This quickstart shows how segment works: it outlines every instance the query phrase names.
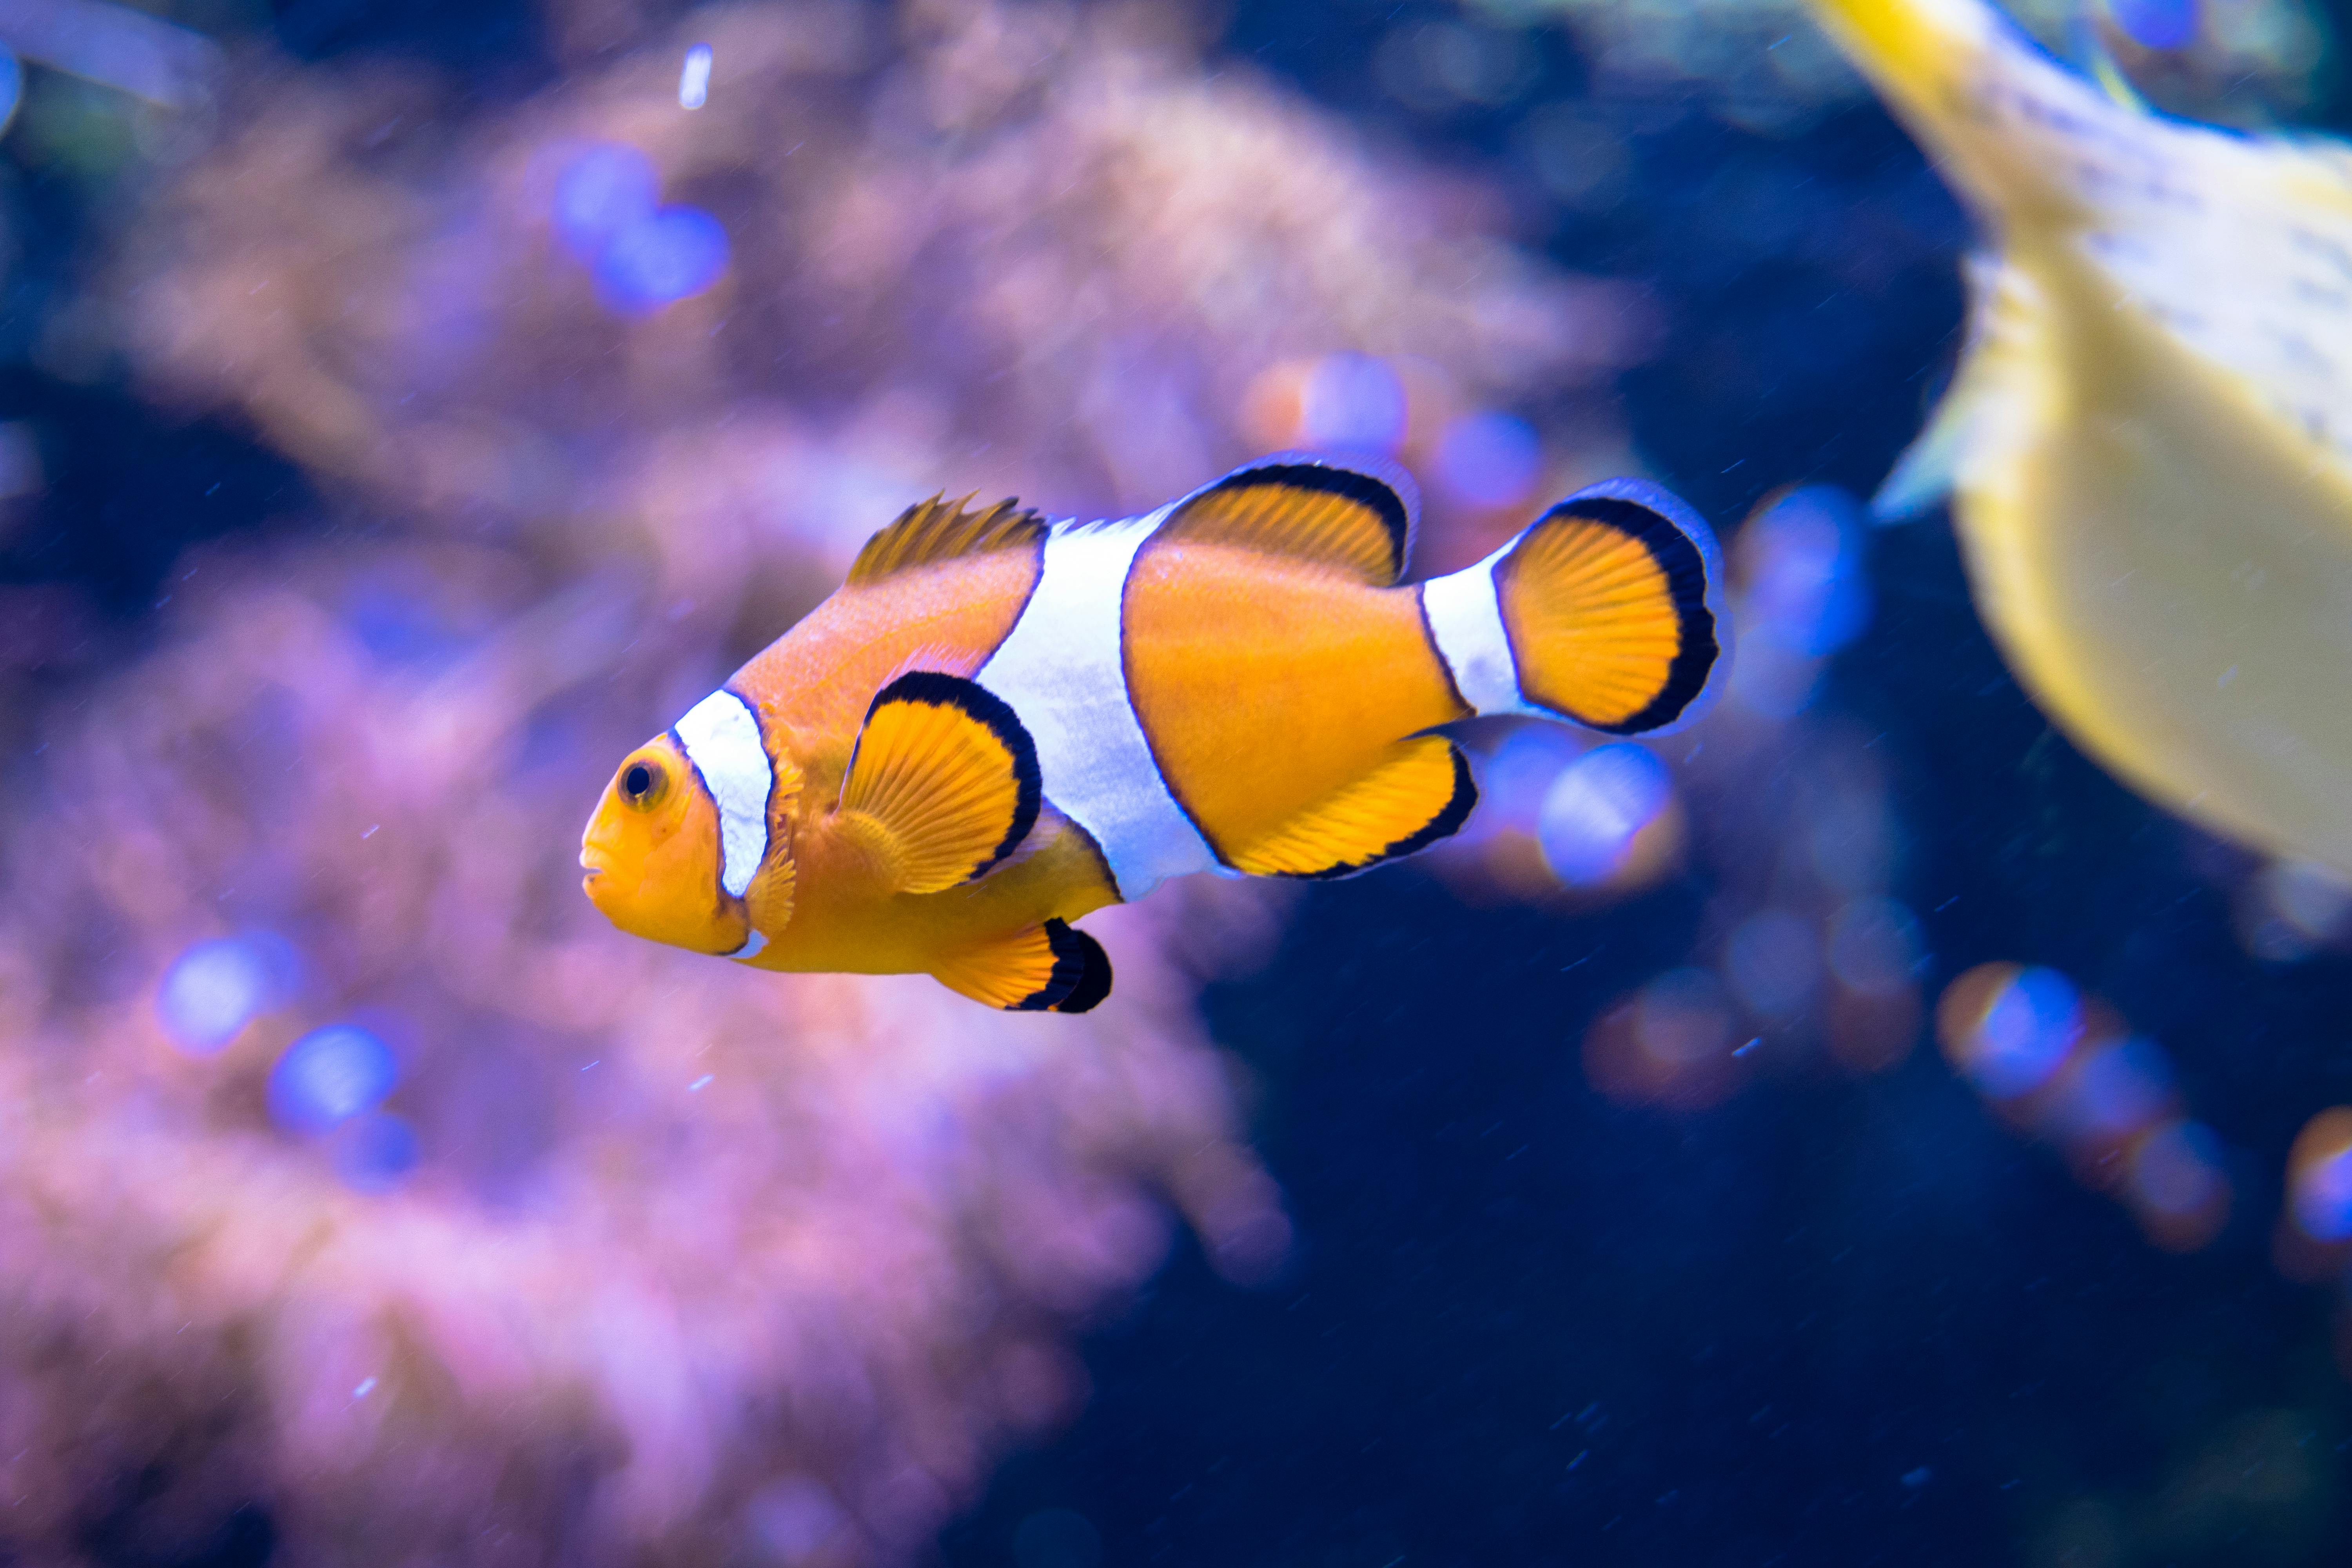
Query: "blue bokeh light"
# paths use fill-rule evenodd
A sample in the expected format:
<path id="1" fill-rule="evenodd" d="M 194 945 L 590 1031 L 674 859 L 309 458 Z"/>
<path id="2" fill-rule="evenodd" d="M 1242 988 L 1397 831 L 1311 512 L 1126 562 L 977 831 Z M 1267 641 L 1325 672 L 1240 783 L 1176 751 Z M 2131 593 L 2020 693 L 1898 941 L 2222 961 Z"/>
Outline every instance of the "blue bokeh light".
<path id="1" fill-rule="evenodd" d="M 2077 1064 L 2059 1112 L 2063 1133 L 2077 1139 L 2117 1139 L 2155 1121 L 2164 1113 L 2169 1099 L 2172 1079 L 2168 1059 L 2154 1042 L 2136 1037 L 2087 1050 Z"/>
<path id="2" fill-rule="evenodd" d="M 2312 1238 L 2326 1244 L 2352 1240 L 2352 1148 L 2344 1148 L 2314 1161 L 2296 1172 L 2291 1184 L 2290 1207 L 2296 1226 Z"/>
<path id="3" fill-rule="evenodd" d="M 0 132 L 4 132 L 11 124 L 22 102 L 25 79 L 24 68 L 17 55 L 4 46 L 0 46 Z"/>
<path id="4" fill-rule="evenodd" d="M 1816 485 L 1793 489 L 1748 525 L 1750 536 L 1743 544 L 1754 566 L 1744 608 L 1774 637 L 1798 652 L 1822 658 L 1853 642 L 1868 625 L 1873 606 L 1864 552 L 1867 533 L 1862 504 L 1838 486 Z"/>
<path id="5" fill-rule="evenodd" d="M 1672 780 L 1664 763 L 1643 748 L 1631 743 L 1613 743 L 1589 752 L 1562 769 L 1545 797 L 1538 817 L 1538 837 L 1546 862 L 1562 883 L 1586 889 L 1605 883 L 1622 868 L 1636 835 L 1662 814 L 1672 799 Z"/>
<path id="6" fill-rule="evenodd" d="M 418 1142 L 412 1126 L 401 1117 L 384 1111 L 368 1111 L 353 1116 L 336 1130 L 332 1161 L 339 1176 L 350 1188 L 365 1193 L 383 1193 L 394 1187 L 413 1171 L 418 1161 Z"/>
<path id="7" fill-rule="evenodd" d="M 1499 508 L 1521 501 L 1533 488 L 1541 471 L 1542 450 L 1538 435 L 1528 423 L 1505 412 L 1492 411 L 1466 416 L 1449 426 L 1441 438 L 1434 458 L 1433 472 L 1439 487 L 1454 500 L 1475 507 Z"/>
<path id="8" fill-rule="evenodd" d="M 2201 26 L 2200 0 L 2107 0 L 2107 12 L 2119 28 L 2141 47 L 2154 50 L 2175 50 L 2187 47 L 2197 38 Z"/>
<path id="9" fill-rule="evenodd" d="M 707 290 L 724 274 L 730 260 L 730 244 L 725 228 L 714 216 L 698 207 L 666 206 L 619 229 L 612 236 L 594 263 L 595 276 L 607 300 L 620 310 L 635 312 L 651 310 Z"/>
<path id="10" fill-rule="evenodd" d="M 1916 920 L 1906 906 L 1891 899 L 1871 897 L 1850 900 L 1832 916 L 1827 927 L 1825 944 L 1829 967 L 1845 986 L 1859 994 L 1886 995 L 1909 986 L 1921 960 L 1921 940 Z"/>
<path id="11" fill-rule="evenodd" d="M 654 215 L 657 205 L 659 179 L 652 162 L 641 150 L 623 142 L 598 142 L 581 152 L 563 170 L 555 182 L 552 216 L 555 227 L 573 254 L 584 262 L 594 263 L 615 235 Z"/>
<path id="12" fill-rule="evenodd" d="M 1381 360 L 1360 353 L 1345 353 L 1325 356 L 1310 373 L 1304 390 L 1301 426 L 1304 441 L 1312 447 L 1390 454 L 1402 442 L 1407 424 L 1408 405 L 1404 387 L 1391 368 Z"/>
<path id="13" fill-rule="evenodd" d="M 290 944 L 268 932 L 200 941 L 184 951 L 167 971 L 158 989 L 156 1003 L 160 1022 L 175 1045 L 191 1055 L 210 1055 L 226 1046 L 252 1019 L 282 1001 L 290 990 L 296 963 Z"/>
<path id="14" fill-rule="evenodd" d="M 1469 828 L 1475 834 L 1507 827 L 1534 833 L 1544 798 L 1562 770 L 1585 750 L 1570 731 L 1557 725 L 1530 723 L 1510 731 L 1486 759 L 1478 775 L 1479 801 Z"/>
<path id="15" fill-rule="evenodd" d="M 2214 1133 L 2201 1123 L 2183 1121 L 2168 1123 L 2149 1133 L 2135 1148 L 2129 1167 L 2134 1194 L 2139 1202 L 2157 1214 L 2176 1219 L 2192 1216 L 2214 1204 L 2222 1195 L 2221 1145 Z"/>
<path id="16" fill-rule="evenodd" d="M 268 1096 L 271 1113 L 282 1127 L 303 1133 L 322 1133 L 379 1105 L 398 1083 L 399 1065 L 390 1047 L 376 1035 L 356 1025 L 328 1026 L 303 1036 L 288 1047 L 269 1075 Z"/>
<path id="17" fill-rule="evenodd" d="M 2083 1033 L 2080 997 L 2074 984 L 2058 972 L 2039 966 L 2021 970 L 1993 998 L 1976 1031 L 1969 1072 L 1984 1092 L 1997 1099 L 2013 1098 L 2042 1087 L 2066 1059 Z"/>
<path id="18" fill-rule="evenodd" d="M 1822 949 L 1813 923 L 1788 909 L 1768 908 L 1748 917 L 1732 931 L 1726 942 L 1723 968 L 1731 990 L 1750 1011 L 1767 1019 L 1784 1021 L 1797 1016 L 1808 1005 L 1816 991 L 1823 965 Z"/>

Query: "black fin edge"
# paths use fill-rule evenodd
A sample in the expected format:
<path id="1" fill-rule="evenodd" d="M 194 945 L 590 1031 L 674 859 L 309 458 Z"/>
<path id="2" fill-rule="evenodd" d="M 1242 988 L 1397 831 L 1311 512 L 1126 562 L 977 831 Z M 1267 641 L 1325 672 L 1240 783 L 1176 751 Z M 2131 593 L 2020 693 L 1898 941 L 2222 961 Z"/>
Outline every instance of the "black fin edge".
<path id="1" fill-rule="evenodd" d="M 1715 612 L 1707 601 L 1710 584 L 1707 559 L 1701 547 L 1669 514 L 1641 501 L 1615 496 L 1585 495 L 1569 498 L 1551 508 L 1527 531 L 1530 536 L 1547 524 L 1563 519 L 1594 521 L 1614 529 L 1641 543 L 1664 575 L 1683 634 L 1661 691 L 1641 710 L 1624 720 L 1605 723 L 1592 721 L 1564 707 L 1556 710 L 1577 724 L 1601 732 L 1622 735 L 1647 733 L 1675 722 L 1702 694 L 1720 655 Z"/>
<path id="2" fill-rule="evenodd" d="M 1288 453 L 1267 458 L 1237 469 L 1185 498 L 1187 502 L 1229 489 L 1264 483 L 1278 483 L 1355 500 L 1373 511 L 1389 537 L 1391 558 L 1390 584 L 1402 579 L 1415 532 L 1412 504 L 1400 489 L 1397 479 L 1307 454 Z"/>
<path id="3" fill-rule="evenodd" d="M 1090 1010 L 1110 994 L 1113 975 L 1107 953 L 1090 934 L 1075 929 L 1060 919 L 1048 919 L 1043 927 L 1055 962 L 1045 986 L 1005 1010 L 1026 1012 L 1049 1010 L 1066 1014 L 1080 1014 Z"/>
<path id="4" fill-rule="evenodd" d="M 1448 742 L 1454 775 L 1453 792 L 1444 806 L 1422 826 L 1364 860 L 1307 872 L 1276 872 L 1272 875 L 1290 879 L 1309 880 L 1332 880 L 1350 877 L 1412 855 L 1459 831 L 1478 801 L 1478 793 L 1467 757 L 1460 746 Z"/>
<path id="5" fill-rule="evenodd" d="M 968 679 L 940 671 L 917 670 L 899 675 L 878 692 L 869 705 L 866 722 L 885 705 L 898 700 L 955 707 L 989 729 L 1004 744 L 1013 760 L 1016 780 L 1016 802 L 1012 823 L 997 848 L 974 867 L 965 880 L 978 879 L 1012 855 L 1034 829 L 1042 807 L 1042 773 L 1034 742 L 1013 709 L 997 695 Z"/>

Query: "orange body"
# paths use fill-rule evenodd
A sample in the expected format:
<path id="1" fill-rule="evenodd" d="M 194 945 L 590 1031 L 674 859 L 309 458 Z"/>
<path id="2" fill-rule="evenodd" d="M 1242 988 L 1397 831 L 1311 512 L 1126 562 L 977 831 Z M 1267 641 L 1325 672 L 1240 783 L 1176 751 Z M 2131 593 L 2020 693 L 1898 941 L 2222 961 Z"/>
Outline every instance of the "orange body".
<path id="1" fill-rule="evenodd" d="M 1517 667 L 1557 644 L 1543 686 L 1603 693 L 1606 721 L 1686 708 L 1694 626 L 1707 638 L 1697 676 L 1712 658 L 1712 543 L 1692 544 L 1682 519 L 1648 544 L 1622 521 L 1546 520 L 1540 568 L 1511 573 L 1518 541 L 1481 567 L 1434 584 L 1399 587 L 1411 509 L 1381 478 L 1291 458 L 1247 468 L 1150 518 L 1072 530 L 1010 509 L 916 508 L 875 539 L 846 584 L 666 734 L 624 759 L 583 843 L 589 895 L 625 930 L 773 970 L 928 973 L 1001 1007 L 1090 1005 L 1109 984 L 1101 950 L 1067 923 L 1177 870 L 1209 868 L 1319 877 L 1357 870 L 1454 830 L 1475 796 L 1462 753 L 1432 730 L 1481 711 L 1542 712 L 1521 694 Z"/>

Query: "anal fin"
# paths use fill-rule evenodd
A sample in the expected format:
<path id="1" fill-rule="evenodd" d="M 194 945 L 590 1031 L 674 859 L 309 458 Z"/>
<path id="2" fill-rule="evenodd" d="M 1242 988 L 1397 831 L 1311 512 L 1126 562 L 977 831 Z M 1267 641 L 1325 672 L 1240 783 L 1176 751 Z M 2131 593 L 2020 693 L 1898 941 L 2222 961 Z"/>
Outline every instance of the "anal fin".
<path id="1" fill-rule="evenodd" d="M 1400 742 L 1373 771 L 1334 792 L 1229 858 L 1234 868 L 1254 875 L 1321 879 L 1343 877 L 1414 852 L 1457 831 L 1475 802 L 1476 793 L 1465 756 L 1453 742 L 1437 735 Z"/>
<path id="2" fill-rule="evenodd" d="M 1055 918 L 1007 937 L 960 952 L 934 968 L 934 976 L 952 990 L 984 1005 L 1010 1011 L 1087 1012 L 1109 994 L 1112 977 L 1108 958 L 1096 939 Z"/>

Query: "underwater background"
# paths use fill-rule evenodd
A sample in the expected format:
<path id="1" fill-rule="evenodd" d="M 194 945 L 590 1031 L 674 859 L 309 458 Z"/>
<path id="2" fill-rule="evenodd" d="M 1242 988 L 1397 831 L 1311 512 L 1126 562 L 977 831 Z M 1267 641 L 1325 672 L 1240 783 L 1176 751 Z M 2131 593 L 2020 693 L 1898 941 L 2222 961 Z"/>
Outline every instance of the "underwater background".
<path id="1" fill-rule="evenodd" d="M 0 1563 L 946 1563 L 955 1564 L 2334 1564 L 2352 1551 L 2352 884 L 2221 841 L 2132 795 L 2050 727 L 1987 640 L 1945 515 L 1878 526 L 1866 501 L 1923 426 L 1959 353 L 1969 220 L 1795 0 L 1243 0 L 1213 4 L 248 0 L 8 0 L 0 237 Z M 1418 575 L 1473 562 L 1559 493 L 1621 471 L 1667 482 L 1725 537 L 1738 637 L 1731 688 L 1700 726 L 1646 748 L 1500 726 L 1475 732 L 1485 802 L 1463 837 L 1412 863 L 1303 889 L 1195 880 L 1089 921 L 1118 962 L 1118 993 L 1085 1020 L 987 1015 L 925 980 L 751 974 L 622 938 L 577 893 L 577 832 L 610 764 L 827 593 L 867 533 L 934 489 L 1016 495 L 1057 515 L 1140 511 L 1263 450 L 1394 455 L 1425 492 Z M 2159 108 L 2241 128 L 2352 132 L 2352 7 L 2272 0 L 2042 2 L 2017 14 L 2062 56 L 2094 36 Z"/>

